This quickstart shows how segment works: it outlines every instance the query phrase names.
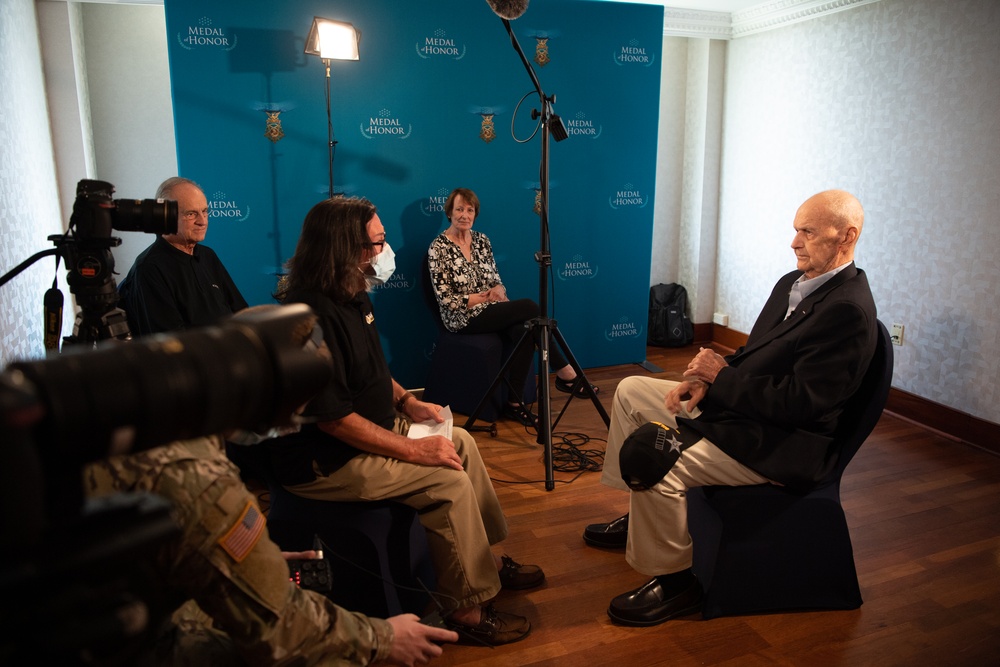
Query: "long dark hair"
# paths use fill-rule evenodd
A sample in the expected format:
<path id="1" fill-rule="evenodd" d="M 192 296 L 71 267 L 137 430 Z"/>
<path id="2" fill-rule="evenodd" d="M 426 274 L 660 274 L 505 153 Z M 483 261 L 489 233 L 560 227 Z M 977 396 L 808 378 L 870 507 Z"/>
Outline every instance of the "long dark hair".
<path id="1" fill-rule="evenodd" d="M 367 199 L 356 197 L 336 197 L 319 202 L 305 216 L 294 256 L 286 263 L 287 275 L 282 279 L 274 296 L 283 302 L 289 293 L 305 290 L 317 290 L 339 303 L 346 303 L 365 290 L 367 286 L 364 276 L 359 269 L 362 253 L 370 244 L 366 225 L 376 214 L 377 208 Z"/>

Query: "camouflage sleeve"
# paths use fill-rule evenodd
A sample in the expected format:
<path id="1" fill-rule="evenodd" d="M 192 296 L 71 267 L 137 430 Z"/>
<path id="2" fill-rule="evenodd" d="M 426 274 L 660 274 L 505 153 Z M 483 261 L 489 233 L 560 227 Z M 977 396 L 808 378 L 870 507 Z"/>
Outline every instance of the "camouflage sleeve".
<path id="1" fill-rule="evenodd" d="M 156 571 L 178 600 L 193 599 L 212 619 L 214 627 L 228 634 L 241 658 L 250 665 L 321 664 L 365 665 L 388 656 L 394 638 L 389 622 L 345 610 L 318 593 L 302 590 L 289 580 L 288 568 L 278 546 L 269 539 L 265 518 L 234 467 L 209 438 L 183 446 L 171 446 L 90 469 L 89 491 L 147 490 L 169 499 L 174 505 L 173 517 L 181 529 L 181 538 L 161 550 L 156 563 Z"/>

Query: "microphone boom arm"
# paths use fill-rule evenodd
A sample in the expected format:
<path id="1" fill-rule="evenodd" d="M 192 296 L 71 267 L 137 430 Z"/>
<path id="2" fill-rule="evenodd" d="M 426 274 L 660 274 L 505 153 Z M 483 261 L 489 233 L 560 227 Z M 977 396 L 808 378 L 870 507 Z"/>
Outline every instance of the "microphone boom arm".
<path id="1" fill-rule="evenodd" d="M 524 66 L 527 71 L 538 94 L 544 103 L 546 99 L 541 87 L 540 83 L 532 66 L 526 57 L 512 29 L 508 19 L 503 18 L 501 19 L 508 34 L 512 45 L 519 56 Z"/>

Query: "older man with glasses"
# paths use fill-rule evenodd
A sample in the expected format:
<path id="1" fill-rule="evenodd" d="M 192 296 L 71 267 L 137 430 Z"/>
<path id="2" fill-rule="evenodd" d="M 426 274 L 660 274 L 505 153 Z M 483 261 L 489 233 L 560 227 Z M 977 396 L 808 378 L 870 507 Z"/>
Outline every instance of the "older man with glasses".
<path id="1" fill-rule="evenodd" d="M 121 306 L 126 312 L 132 335 L 137 336 L 209 325 L 244 308 L 248 305 L 215 252 L 202 243 L 207 232 L 209 211 L 206 196 L 197 184 L 187 178 L 173 177 L 163 182 L 157 190 L 156 198 L 176 201 L 178 205 L 178 224 L 176 233 L 162 235 L 138 256 L 119 288 Z"/>

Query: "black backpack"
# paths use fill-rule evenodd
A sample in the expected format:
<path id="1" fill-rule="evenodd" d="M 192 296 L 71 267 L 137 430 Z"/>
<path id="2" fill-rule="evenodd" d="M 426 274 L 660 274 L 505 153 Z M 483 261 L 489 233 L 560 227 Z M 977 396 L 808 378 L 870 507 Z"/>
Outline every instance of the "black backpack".
<path id="1" fill-rule="evenodd" d="M 647 344 L 664 347 L 679 347 L 693 343 L 693 325 L 687 314 L 687 290 L 679 284 L 658 284 L 650 287 Z"/>

